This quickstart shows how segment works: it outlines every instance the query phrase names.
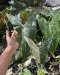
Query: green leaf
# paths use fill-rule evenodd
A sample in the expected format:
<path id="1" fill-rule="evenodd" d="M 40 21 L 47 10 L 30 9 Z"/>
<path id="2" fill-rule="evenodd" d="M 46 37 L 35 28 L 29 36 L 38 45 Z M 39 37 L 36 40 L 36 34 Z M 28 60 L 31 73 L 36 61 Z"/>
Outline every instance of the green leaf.
<path id="1" fill-rule="evenodd" d="M 37 45 L 30 39 L 31 38 L 25 37 L 25 39 L 32 51 L 32 54 L 36 60 L 37 63 L 40 63 L 40 56 L 39 47 L 35 46 Z"/>
<path id="2" fill-rule="evenodd" d="M 51 29 L 49 24 L 50 22 L 46 20 L 43 16 L 40 16 L 38 19 L 38 21 L 40 28 L 41 31 L 44 36 L 44 38 L 47 38 L 50 34 Z"/>
<path id="3" fill-rule="evenodd" d="M 19 36 L 22 37 L 20 39 L 18 38 L 18 40 L 20 40 L 21 42 L 19 43 L 20 44 L 20 47 L 21 49 L 20 50 L 21 50 L 21 53 L 25 60 L 31 54 L 30 49 L 27 43 L 24 38 L 26 36 L 34 40 L 36 36 L 36 22 L 35 22 L 35 15 L 36 15 L 36 13 L 31 14 L 30 17 L 28 18 L 28 21 L 27 20 L 23 27 L 21 29 L 20 28 L 19 29 L 17 28 L 17 30 L 20 35 Z M 17 56 L 20 57 L 18 56 L 20 51 L 18 51 Z M 34 16 L 33 15 L 34 15 Z M 19 30 L 19 31 L 18 30 Z M 21 31 L 20 31 L 21 30 Z M 20 33 L 21 33 L 21 34 Z M 19 41 L 18 41 L 19 42 Z"/>
<path id="4" fill-rule="evenodd" d="M 51 62 L 49 63 L 53 66 L 56 66 L 60 63 L 57 61 L 53 62 Z"/>
<path id="5" fill-rule="evenodd" d="M 20 72 L 19 75 L 31 75 L 30 71 L 28 69 L 24 69 L 23 72 Z"/>
<path id="6" fill-rule="evenodd" d="M 20 0 L 20 2 L 23 2 L 27 4 L 27 6 L 33 6 L 35 0 Z"/>
<path id="7" fill-rule="evenodd" d="M 52 38 L 51 46 L 50 47 L 49 51 L 53 57 L 54 55 L 54 50 L 55 52 L 57 45 L 58 47 L 59 38 L 57 34 L 53 36 L 56 36 Z"/>
<path id="8" fill-rule="evenodd" d="M 50 22 L 51 28 L 51 36 L 53 36 L 51 45 L 50 50 L 51 54 L 54 54 L 54 52 L 58 44 L 60 37 L 60 23 L 59 25 L 60 21 L 60 11 L 58 10 L 59 11 L 54 11 L 50 14 L 54 14 L 52 16 L 52 21 Z"/>
<path id="9" fill-rule="evenodd" d="M 60 58 L 60 55 L 59 55 L 57 56 L 56 57 L 56 58 Z"/>
<path id="10" fill-rule="evenodd" d="M 24 10 L 26 7 L 27 6 L 23 3 L 21 3 L 17 0 L 12 0 L 9 2 L 11 5 L 10 9 L 11 13 L 12 14 L 16 15 L 17 14 L 21 11 L 19 10 Z"/>
<path id="11" fill-rule="evenodd" d="M 30 47 L 29 49 L 28 45 L 24 39 L 22 39 L 20 46 L 22 50 L 22 55 L 25 60 L 30 54 Z"/>
<path id="12" fill-rule="evenodd" d="M 22 48 L 22 53 L 24 57 L 26 57 L 30 55 L 30 49 L 24 38 L 26 36 L 34 40 L 36 36 L 36 22 L 35 22 L 35 16 L 36 14 L 34 13 L 30 15 L 30 17 L 28 18 L 28 21 L 26 21 L 26 23 L 24 24 L 24 27 L 22 28 L 22 40 L 21 40 L 21 44 L 20 45 L 21 48 Z M 34 15 L 34 16 L 33 16 Z"/>
<path id="13" fill-rule="evenodd" d="M 47 12 L 47 15 L 45 12 L 41 14 L 39 18 L 38 17 L 38 21 L 39 25 L 44 37 L 44 39 L 46 39 L 50 36 L 51 37 L 51 41 L 50 48 L 48 49 L 52 56 L 53 54 L 54 56 L 54 52 L 58 44 L 60 37 L 60 23 L 59 25 L 60 21 L 60 10 L 56 11 L 51 11 Z M 48 18 L 47 19 L 48 15 L 48 13 L 51 18 L 51 20 Z M 45 49 L 40 51 L 43 51 L 41 52 L 45 51 L 46 51 L 45 54 L 47 51 Z M 43 55 L 41 55 L 41 58 L 43 58 Z M 45 14 L 44 15 L 44 13 L 45 13 Z M 51 16 L 52 16 L 53 17 L 51 17 Z M 47 45 L 47 44 L 46 43 L 46 45 Z M 43 53 L 41 53 L 41 54 L 42 54 Z"/>
<path id="14" fill-rule="evenodd" d="M 41 44 L 40 49 L 40 63 L 43 64 L 44 64 L 48 54 L 51 44 L 52 40 L 51 36 L 49 36 L 48 39 L 44 40 Z"/>
<path id="15" fill-rule="evenodd" d="M 21 19 L 17 16 L 19 15 L 12 16 L 14 15 L 9 14 L 5 14 L 7 15 L 7 19 L 8 18 L 12 25 L 19 25 L 17 26 L 21 27 L 24 25 L 21 23 Z"/>
<path id="16" fill-rule="evenodd" d="M 60 13 L 59 15 L 60 11 L 59 10 L 57 11 L 50 11 L 47 13 L 45 12 L 39 15 L 41 16 L 38 18 L 38 22 L 41 30 L 43 34 L 45 37 L 46 39 L 49 35 L 53 36 L 55 36 L 53 35 L 60 32 L 60 24 L 59 26 L 60 20 Z M 51 21 L 50 19 L 51 17 Z M 44 13 L 45 13 L 45 14 L 44 15 Z M 48 14 L 49 14 L 49 15 L 48 16 Z"/>
<path id="17" fill-rule="evenodd" d="M 37 71 L 37 75 L 44 75 L 45 73 L 49 73 L 43 69 L 38 69 Z"/>
<path id="18" fill-rule="evenodd" d="M 25 24 L 24 23 L 25 26 L 23 32 L 25 32 L 24 35 L 32 39 L 33 41 L 35 39 L 36 35 L 36 12 L 32 12 L 29 17 Z"/>

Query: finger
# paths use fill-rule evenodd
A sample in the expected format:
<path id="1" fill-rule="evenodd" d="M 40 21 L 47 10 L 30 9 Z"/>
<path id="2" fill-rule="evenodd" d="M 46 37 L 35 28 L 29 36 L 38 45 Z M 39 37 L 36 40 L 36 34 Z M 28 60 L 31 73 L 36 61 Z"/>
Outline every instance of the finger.
<path id="1" fill-rule="evenodd" d="M 6 39 L 10 37 L 9 35 L 9 31 L 7 29 L 6 31 Z"/>
<path id="2" fill-rule="evenodd" d="M 16 38 L 14 33 L 13 31 L 11 38 L 15 40 L 16 40 Z"/>
<path id="3" fill-rule="evenodd" d="M 17 48 L 19 47 L 18 41 L 16 44 Z"/>

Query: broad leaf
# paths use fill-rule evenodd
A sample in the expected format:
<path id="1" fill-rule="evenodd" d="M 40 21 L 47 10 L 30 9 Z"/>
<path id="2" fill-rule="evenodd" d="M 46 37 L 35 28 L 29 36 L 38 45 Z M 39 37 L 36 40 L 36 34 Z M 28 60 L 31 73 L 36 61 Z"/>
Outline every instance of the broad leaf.
<path id="1" fill-rule="evenodd" d="M 26 5 L 23 3 L 21 3 L 17 0 L 12 0 L 9 2 L 11 5 L 10 9 L 11 13 L 12 14 L 16 15 L 17 14 L 21 11 L 19 10 L 22 10 L 26 8 Z"/>
<path id="2" fill-rule="evenodd" d="M 34 40 L 36 36 L 36 22 L 35 22 L 35 16 L 36 14 L 34 13 L 30 15 L 30 17 L 28 18 L 28 21 L 26 21 L 26 23 L 24 25 L 23 29 L 22 29 L 22 40 L 21 40 L 21 43 L 20 46 L 22 48 L 22 53 L 24 55 L 24 57 L 26 57 L 30 55 L 30 49 L 24 38 L 26 36 Z M 34 15 L 34 16 L 33 16 Z"/>
<path id="3" fill-rule="evenodd" d="M 18 15 L 12 16 L 14 15 L 9 14 L 5 14 L 7 15 L 7 17 L 13 26 L 14 25 L 19 25 L 20 28 L 23 24 L 21 22 L 20 16 L 19 18 Z"/>
<path id="4" fill-rule="evenodd" d="M 43 41 L 41 44 L 40 49 L 40 63 L 43 64 L 44 64 L 46 59 L 48 55 L 49 50 L 51 45 L 52 39 L 51 37 L 48 37 L 48 39 Z"/>
<path id="5" fill-rule="evenodd" d="M 60 21 L 60 10 L 57 11 L 50 11 L 46 14 L 47 13 L 43 14 L 45 13 L 40 14 L 40 17 L 38 18 L 38 22 L 41 30 L 44 36 L 44 39 L 47 39 L 50 35 L 51 37 L 51 41 L 52 39 L 49 50 L 52 55 L 53 55 L 56 48 L 58 44 L 60 37 L 60 23 L 59 25 Z M 49 16 L 52 18 L 50 20 L 48 16 L 48 15 L 49 13 Z M 42 57 L 43 59 L 43 54 Z M 51 17 L 51 16 L 52 16 L 53 17 Z M 44 50 L 45 52 L 45 49 Z"/>
<path id="6" fill-rule="evenodd" d="M 28 18 L 28 21 L 26 21 L 26 23 L 24 25 L 21 31 L 21 39 L 18 40 L 21 40 L 20 46 L 22 50 L 22 54 L 24 58 L 27 58 L 30 55 L 30 49 L 24 38 L 26 36 L 34 40 L 36 36 L 36 22 L 35 22 L 35 16 L 37 14 L 34 13 L 30 15 L 30 17 Z M 35 15 L 33 16 L 33 15 Z M 18 53 L 19 53 L 19 52 Z"/>
<path id="7" fill-rule="evenodd" d="M 36 60 L 37 63 L 41 62 L 40 61 L 40 56 L 39 47 L 37 47 L 35 43 L 29 38 L 27 37 L 25 37 L 25 39 L 29 46 L 32 50 L 32 54 Z"/>

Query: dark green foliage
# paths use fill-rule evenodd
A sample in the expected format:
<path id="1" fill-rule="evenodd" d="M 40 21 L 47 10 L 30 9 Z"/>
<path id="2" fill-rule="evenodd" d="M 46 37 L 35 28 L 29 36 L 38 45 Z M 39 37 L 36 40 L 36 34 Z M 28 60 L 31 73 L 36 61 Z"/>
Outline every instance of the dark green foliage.
<path id="1" fill-rule="evenodd" d="M 59 13 L 60 13 L 60 10 L 57 11 L 51 11 L 51 12 L 45 13 L 45 14 L 43 13 L 43 15 L 41 14 L 40 19 L 38 19 L 38 20 L 41 30 L 45 38 L 45 39 L 50 35 L 52 37 L 51 47 L 50 47 L 50 51 L 53 54 L 55 49 L 55 50 L 58 44 L 59 41 L 59 38 L 60 38 L 59 32 L 60 33 L 60 26 L 59 26 L 60 16 Z M 51 18 L 51 20 L 48 17 L 49 20 L 46 19 L 47 16 L 48 16 L 48 14 L 50 15 Z M 44 15 L 44 16 L 43 16 Z M 45 16 L 46 16 L 46 17 Z M 58 18 L 57 18 L 58 17 Z"/>
<path id="2" fill-rule="evenodd" d="M 18 2 L 18 0 L 11 0 L 10 4 L 11 6 L 10 11 L 12 12 L 10 13 L 14 15 L 19 13 L 21 11 L 19 10 L 24 10 L 26 7 L 27 6 L 23 3 Z"/>
<path id="3" fill-rule="evenodd" d="M 8 6 L 9 6 L 9 1 L 11 0 L 0 0 L 0 11 L 1 11 Z"/>
<path id="4" fill-rule="evenodd" d="M 21 2 L 17 0 L 11 0 L 10 5 L 11 3 L 10 10 L 9 8 L 10 12 L 7 13 L 9 14 L 4 15 L 7 16 L 7 20 L 8 28 L 10 28 L 11 30 L 10 26 L 12 26 L 12 30 L 14 29 L 15 35 L 16 33 L 16 38 L 19 43 L 19 48 L 14 55 L 15 59 L 18 59 L 23 58 L 25 62 L 29 56 L 30 56 L 35 59 L 37 66 L 41 68 L 40 64 L 41 65 L 43 65 L 43 67 L 46 60 L 47 56 L 48 58 L 48 54 L 49 52 L 54 59 L 55 59 L 54 53 L 59 42 L 60 38 L 60 10 L 54 11 L 50 9 L 49 10 L 45 9 L 42 9 L 41 11 L 37 9 L 32 7 L 28 8 L 26 7 L 29 6 L 35 6 L 33 5 L 38 4 L 36 0 L 28 0 L 27 1 L 26 3 L 25 0 L 22 0 Z M 6 24 L 4 22 L 0 22 L 0 34 L 2 34 L 2 29 L 4 30 L 3 32 L 5 32 L 6 29 L 4 29 L 5 27 L 3 29 L 4 24 L 6 27 Z M 20 71 L 20 74 L 26 75 L 24 73 L 28 74 L 25 71 L 23 72 Z M 4 20 L 6 20 L 6 19 L 4 16 Z M 26 4 L 26 5 L 24 4 L 25 2 Z M 27 72 L 29 71 L 27 70 L 26 70 Z M 39 1 L 41 0 L 39 0 L 37 0 Z M 35 3 L 33 2 L 35 1 Z M 1 21 L 1 17 L 0 20 Z M 31 59 L 30 57 L 29 59 Z M 43 1 L 45 0 L 42 0 Z M 4 34 L 5 36 L 5 33 Z"/>

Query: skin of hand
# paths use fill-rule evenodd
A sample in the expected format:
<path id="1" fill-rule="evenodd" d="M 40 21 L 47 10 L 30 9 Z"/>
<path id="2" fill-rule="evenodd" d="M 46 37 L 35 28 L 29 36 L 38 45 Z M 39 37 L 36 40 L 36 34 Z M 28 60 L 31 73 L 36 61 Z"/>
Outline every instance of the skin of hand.
<path id="1" fill-rule="evenodd" d="M 16 39 L 14 34 L 13 32 L 10 38 L 9 33 L 9 31 L 6 31 L 6 36 L 7 46 L 3 52 L 0 57 L 0 75 L 6 75 L 6 72 L 11 61 L 12 57 L 14 53 L 18 47 L 18 42 L 17 44 Z"/>
<path id="2" fill-rule="evenodd" d="M 6 35 L 7 47 L 12 49 L 14 52 L 18 47 L 18 43 L 16 42 L 16 38 L 14 32 L 12 34 L 10 38 L 9 34 L 9 31 L 6 31 Z"/>

